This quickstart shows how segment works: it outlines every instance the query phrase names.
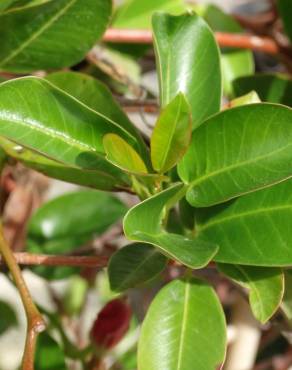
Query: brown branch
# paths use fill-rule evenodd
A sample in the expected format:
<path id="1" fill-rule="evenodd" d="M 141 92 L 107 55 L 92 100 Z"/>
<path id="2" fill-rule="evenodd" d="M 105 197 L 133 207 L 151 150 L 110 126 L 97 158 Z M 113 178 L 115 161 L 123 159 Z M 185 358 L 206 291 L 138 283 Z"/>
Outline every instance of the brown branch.
<path id="1" fill-rule="evenodd" d="M 55 266 L 72 266 L 76 267 L 97 268 L 101 268 L 106 267 L 110 256 L 82 256 L 48 255 L 32 254 L 23 252 L 21 253 L 14 253 L 15 259 L 19 265 L 32 265 Z M 3 264 L 4 262 L 2 258 L 0 258 L 0 264 Z"/>
<path id="2" fill-rule="evenodd" d="M 261 37 L 253 35 L 243 34 L 236 34 L 219 32 L 215 32 L 215 36 L 218 43 L 221 47 L 226 47 L 257 50 L 271 54 L 276 54 L 280 51 L 278 45 L 273 39 L 265 37 Z M 152 43 L 152 35 L 151 31 L 147 30 L 143 30 L 135 29 L 137 30 L 125 29 L 108 29 L 104 35 L 103 41 L 107 42 L 122 43 L 137 43 L 148 44 Z"/>

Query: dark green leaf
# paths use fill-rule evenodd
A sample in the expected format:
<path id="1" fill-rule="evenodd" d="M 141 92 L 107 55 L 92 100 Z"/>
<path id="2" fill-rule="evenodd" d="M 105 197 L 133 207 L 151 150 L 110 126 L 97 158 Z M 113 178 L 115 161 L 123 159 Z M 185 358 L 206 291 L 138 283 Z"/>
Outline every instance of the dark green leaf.
<path id="1" fill-rule="evenodd" d="M 56 341 L 49 336 L 46 332 L 39 334 L 36 351 L 35 360 L 35 366 L 36 370 L 67 370 L 67 367 L 65 361 L 63 350 L 59 346 Z"/>
<path id="2" fill-rule="evenodd" d="M 138 369 L 143 370 L 155 370 L 159 369 L 172 370 L 214 370 L 224 362 L 226 347 L 226 325 L 223 311 L 219 301 L 212 288 L 204 282 L 194 278 L 187 280 L 174 280 L 163 288 L 154 299 L 143 322 L 141 335 L 138 347 Z"/>
<path id="3" fill-rule="evenodd" d="M 155 125 L 151 139 L 151 158 L 153 167 L 157 172 L 164 173 L 171 169 L 181 158 L 187 149 L 191 138 L 191 132 L 192 128 L 191 121 L 191 113 L 190 108 L 183 94 L 179 93 L 164 109 L 161 113 Z"/>
<path id="4" fill-rule="evenodd" d="M 173 16 L 163 13 L 156 13 L 153 17 L 153 33 L 160 87 L 160 99 L 162 107 L 166 106 L 179 92 L 184 93 L 191 107 L 192 111 L 193 127 L 197 127 L 205 118 L 219 111 L 221 100 L 221 83 L 220 60 L 219 51 L 212 32 L 203 19 L 194 14 L 187 14 L 179 16 Z"/>
<path id="5" fill-rule="evenodd" d="M 231 265 L 227 264 L 217 264 L 220 271 L 240 285 L 249 290 L 249 300 L 252 311 L 254 315 L 261 323 L 265 323 L 273 316 L 280 305 L 284 294 L 284 276 L 282 270 L 278 268 L 267 268 L 256 266 Z"/>
<path id="6" fill-rule="evenodd" d="M 5 332 L 12 327 L 15 327 L 17 324 L 17 318 L 14 310 L 11 306 L 11 305 L 4 301 L 0 300 L 0 335 L 1 335 Z"/>
<path id="7" fill-rule="evenodd" d="M 102 35 L 105 30 L 110 18 L 111 12 L 111 0 L 52 0 L 39 5 L 8 10 L 0 15 L 0 37 L 1 41 L 0 60 L 0 69 L 8 71 L 24 73 L 40 69 L 44 69 L 61 68 L 75 64 L 82 60 L 86 53 Z"/>
<path id="8" fill-rule="evenodd" d="M 190 186 L 187 195 L 187 199 L 193 206 L 204 207 L 223 202 L 234 197 L 269 186 L 292 176 L 292 169 L 291 165 L 292 157 L 292 109 L 283 106 L 270 104 L 252 104 L 223 111 L 203 123 L 198 129 L 194 131 L 190 147 L 183 159 L 179 164 L 178 168 L 181 179 Z"/>
<path id="9" fill-rule="evenodd" d="M 292 80 L 288 76 L 277 74 L 257 74 L 253 76 L 247 76 L 236 79 L 233 83 L 235 94 L 236 96 L 240 96 L 246 94 L 252 90 L 256 91 L 262 101 L 274 103 L 278 103 L 283 104 L 288 106 L 292 106 Z"/>
<path id="10" fill-rule="evenodd" d="M 142 174 L 147 174 L 148 172 L 145 164 L 137 152 L 123 139 L 117 135 L 109 133 L 105 135 L 103 139 L 103 144 L 106 155 L 107 160 L 115 165 L 120 168 L 131 173 Z"/>
<path id="11" fill-rule="evenodd" d="M 289 37 L 292 42 L 292 27 L 291 20 L 292 8 L 292 4 L 291 0 L 278 0 L 277 4 L 278 6 L 279 11 L 283 21 L 285 31 Z"/>
<path id="12" fill-rule="evenodd" d="M 109 263 L 108 270 L 110 285 L 112 290 L 120 292 L 140 285 L 151 280 L 160 273 L 161 273 L 166 266 L 168 260 L 159 251 L 149 245 L 141 243 L 133 243 L 122 248 L 115 253 L 111 258 Z"/>
<path id="13" fill-rule="evenodd" d="M 221 48 L 221 62 L 224 86 L 224 90 L 227 95 L 232 95 L 233 91 L 232 86 L 232 81 L 236 78 L 244 75 L 248 75 L 254 73 L 254 64 L 252 52 L 248 50 L 227 48 Z M 242 28 L 236 20 L 231 16 L 225 13 L 220 9 L 212 4 L 199 6 L 198 12 L 207 22 L 214 32 L 240 33 L 244 32 Z M 198 10 L 196 6 L 194 10 Z"/>
<path id="14" fill-rule="evenodd" d="M 165 255 L 178 261 L 192 268 L 199 268 L 205 266 L 213 257 L 217 251 L 216 245 L 188 238 L 182 235 L 167 233 L 162 226 L 162 221 L 166 211 L 184 195 L 185 191 L 182 184 L 178 184 L 146 200 L 129 210 L 124 219 L 124 230 L 126 237 L 132 240 L 139 241 L 152 244 L 159 248 Z"/>
<path id="15" fill-rule="evenodd" d="M 213 207 L 200 209 L 196 209 L 196 235 L 202 239 L 219 245 L 219 251 L 215 257 L 216 261 L 225 263 L 251 265 L 256 266 L 288 266 L 292 264 L 292 181 L 288 180 L 272 187 L 240 197 L 227 203 Z"/>

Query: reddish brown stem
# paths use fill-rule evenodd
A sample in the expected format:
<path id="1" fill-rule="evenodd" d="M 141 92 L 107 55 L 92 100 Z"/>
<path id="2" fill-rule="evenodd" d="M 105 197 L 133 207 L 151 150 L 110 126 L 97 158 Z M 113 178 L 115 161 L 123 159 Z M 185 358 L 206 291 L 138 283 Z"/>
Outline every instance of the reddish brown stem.
<path id="1" fill-rule="evenodd" d="M 227 47 L 236 48 L 257 50 L 271 54 L 276 54 L 279 52 L 279 48 L 277 44 L 273 39 L 265 37 L 261 37 L 253 35 L 243 34 L 235 34 L 219 32 L 215 32 L 215 36 L 218 43 L 221 47 Z M 148 44 L 152 43 L 152 35 L 151 31 L 147 30 L 143 30 L 137 29 L 133 30 L 129 29 L 113 29 L 109 28 L 106 32 L 102 40 L 106 42 L 125 43 L 137 43 Z"/>

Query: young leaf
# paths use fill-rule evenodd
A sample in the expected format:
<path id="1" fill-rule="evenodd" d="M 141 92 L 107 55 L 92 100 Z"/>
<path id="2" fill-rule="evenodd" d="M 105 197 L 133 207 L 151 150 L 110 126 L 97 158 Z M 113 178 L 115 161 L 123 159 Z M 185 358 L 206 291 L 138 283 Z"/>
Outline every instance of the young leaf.
<path id="1" fill-rule="evenodd" d="M 111 12 L 111 0 L 52 0 L 38 5 L 18 8 L 9 10 L 0 14 L 0 37 L 1 41 L 0 60 L 0 70 L 23 73 L 41 69 L 52 69 L 70 66 L 77 63 L 82 60 L 86 53 L 102 35 L 105 30 L 110 18 Z"/>
<path id="2" fill-rule="evenodd" d="M 251 104 L 260 103 L 261 101 L 259 97 L 255 91 L 252 91 L 244 95 L 234 99 L 229 102 L 229 107 L 231 108 L 240 106 L 245 105 Z"/>
<path id="3" fill-rule="evenodd" d="M 120 168 L 131 173 L 142 174 L 147 174 L 148 172 L 145 164 L 137 152 L 123 139 L 117 135 L 109 133 L 104 136 L 103 140 L 103 144 L 106 155 L 107 160 Z"/>
<path id="4" fill-rule="evenodd" d="M 124 173 L 117 171 L 112 171 L 116 169 L 109 163 L 101 170 L 86 170 L 64 165 L 61 163 L 48 158 L 33 151 L 18 145 L 0 136 L 0 145 L 10 157 L 14 158 L 21 162 L 28 167 L 40 172 L 47 176 L 55 178 L 60 180 L 101 190 L 107 191 L 122 190 L 130 187 L 130 178 Z"/>
<path id="5" fill-rule="evenodd" d="M 57 342 L 53 339 L 45 332 L 40 334 L 38 339 L 37 344 L 35 359 L 35 368 L 45 370 L 66 370 L 68 369 L 65 362 L 65 358 L 63 349 L 61 349 Z"/>
<path id="6" fill-rule="evenodd" d="M 233 48 L 221 48 L 221 61 L 223 80 L 223 84 L 225 93 L 230 96 L 233 95 L 233 89 L 232 82 L 235 78 L 246 75 L 251 75 L 254 71 L 254 66 L 253 55 L 251 51 L 247 50 Z M 207 22 L 214 32 L 222 32 L 239 34 L 243 32 L 243 30 L 239 23 L 231 16 L 212 4 L 203 5 L 195 5 L 195 9 Z"/>
<path id="7" fill-rule="evenodd" d="M 103 115 L 89 108 L 47 81 L 36 77 L 25 77 L 1 83 L 0 88 L 0 135 L 22 146 L 26 147 L 69 166 L 97 170 L 112 171 L 113 174 L 121 172 L 103 158 L 104 154 L 102 139 L 106 133 L 117 133 L 135 147 L 139 146 L 135 137 L 119 125 Z"/>
<path id="8" fill-rule="evenodd" d="M 209 27 L 204 20 L 195 14 L 186 14 L 178 16 L 173 16 L 163 13 L 156 13 L 153 17 L 153 33 L 160 87 L 160 99 L 162 107 L 166 106 L 179 92 L 184 93 L 191 107 L 193 123 L 193 128 L 197 127 L 205 118 L 219 111 L 221 100 L 221 81 L 220 60 L 219 51 L 213 34 Z"/>
<path id="9" fill-rule="evenodd" d="M 198 129 L 194 131 L 191 144 L 186 154 L 178 166 L 178 171 L 181 178 L 189 187 L 186 196 L 191 205 L 198 207 L 204 207 L 223 202 L 234 197 L 266 187 L 284 180 L 292 176 L 292 168 L 290 164 L 292 160 L 292 109 L 283 106 L 270 104 L 252 104 L 223 111 L 204 122 Z"/>
<path id="10" fill-rule="evenodd" d="M 291 19 L 290 17 L 292 13 L 292 5 L 291 0 L 278 0 L 277 4 L 284 26 L 285 31 L 292 42 L 292 30 Z"/>
<path id="11" fill-rule="evenodd" d="M 174 280 L 163 288 L 156 296 L 151 304 L 143 323 L 138 348 L 138 369 L 143 370 L 155 370 L 159 369 L 176 370 L 213 370 L 224 362 L 226 347 L 226 326 L 224 314 L 218 298 L 212 288 L 204 282 L 194 278 L 186 280 Z"/>
<path id="12" fill-rule="evenodd" d="M 273 316 L 280 305 L 284 294 L 284 276 L 282 270 L 278 268 L 265 268 L 257 266 L 230 265 L 228 264 L 219 264 L 217 269 L 240 285 L 249 290 L 249 300 L 252 311 L 254 315 L 261 323 L 265 323 Z"/>
<path id="13" fill-rule="evenodd" d="M 113 291 L 121 292 L 130 288 L 133 288 L 151 280 L 156 276 L 163 271 L 167 263 L 167 258 L 154 248 L 149 245 L 141 243 L 134 243 L 126 246 L 117 251 L 111 258 L 109 263 L 108 270 L 110 285 Z"/>
<path id="14" fill-rule="evenodd" d="M 160 115 L 155 125 L 151 139 L 151 157 L 153 168 L 160 173 L 165 173 L 175 165 L 181 158 L 186 151 L 191 138 L 191 132 L 192 128 L 191 121 L 191 115 L 190 108 L 183 94 L 179 93 L 164 109 Z"/>
<path id="15" fill-rule="evenodd" d="M 290 270 L 286 270 L 288 271 L 285 271 L 285 290 L 283 300 L 281 304 L 281 308 L 290 324 L 291 326 L 292 324 L 292 273 Z"/>
<path id="16" fill-rule="evenodd" d="M 205 266 L 213 257 L 216 253 L 218 247 L 214 244 L 202 242 L 200 239 L 191 239 L 179 234 L 167 233 L 162 227 L 162 221 L 165 214 L 164 212 L 179 200 L 185 193 L 184 187 L 180 184 L 177 184 L 152 197 L 147 199 L 129 210 L 124 219 L 124 231 L 127 238 L 133 240 L 152 244 L 159 248 L 165 255 L 178 261 L 192 268 L 200 268 Z"/>
<path id="17" fill-rule="evenodd" d="M 272 187 L 256 192 L 252 193 L 215 207 L 196 209 L 196 235 L 202 239 L 219 245 L 219 251 L 215 257 L 216 261 L 225 263 L 272 267 L 273 266 L 290 266 L 292 263 L 292 250 L 291 246 L 292 234 L 292 194 L 291 192 L 292 180 L 288 180 Z"/>
<path id="18" fill-rule="evenodd" d="M 256 91 L 262 101 L 274 103 L 278 103 L 289 106 L 292 106 L 292 80 L 288 76 L 277 74 L 258 74 L 251 76 L 247 76 L 236 79 L 233 83 L 234 91 L 236 96 L 240 96 L 246 94 L 252 90 Z"/>
<path id="19" fill-rule="evenodd" d="M 76 72 L 68 71 L 62 71 L 48 75 L 46 79 L 78 100 L 97 112 L 103 115 L 123 128 L 128 132 L 135 137 L 139 144 L 138 152 L 145 161 L 149 156 L 145 144 L 136 128 L 115 100 L 106 85 L 94 78 L 88 75 Z"/>

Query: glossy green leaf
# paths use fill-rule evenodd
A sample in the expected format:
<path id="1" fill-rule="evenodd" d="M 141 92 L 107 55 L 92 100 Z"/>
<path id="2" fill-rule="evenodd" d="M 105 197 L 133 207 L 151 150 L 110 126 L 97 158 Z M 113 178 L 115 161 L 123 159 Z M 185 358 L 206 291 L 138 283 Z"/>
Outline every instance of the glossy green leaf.
<path id="1" fill-rule="evenodd" d="M 77 63 L 81 61 L 87 52 L 102 35 L 105 30 L 110 18 L 111 12 L 111 0 L 52 0 L 39 5 L 8 10 L 0 14 L 0 37 L 1 41 L 0 60 L 0 70 L 24 73 L 40 69 L 50 69 L 66 67 Z"/>
<path id="2" fill-rule="evenodd" d="M 180 93 L 164 108 L 159 117 L 154 128 L 151 139 L 151 157 L 153 168 L 158 172 L 162 173 L 166 172 L 174 166 L 181 158 L 187 149 L 191 138 L 192 125 L 191 124 L 191 115 L 190 108 L 183 94 Z"/>
<path id="3" fill-rule="evenodd" d="M 134 136 L 139 144 L 138 151 L 145 161 L 148 157 L 148 153 L 146 146 L 137 130 L 122 109 L 115 100 L 109 89 L 103 83 L 88 75 L 76 72 L 66 71 L 67 72 L 61 71 L 48 75 L 46 79 L 92 109 L 103 115 L 125 129 L 127 131 Z"/>
<path id="4" fill-rule="evenodd" d="M 158 250 L 147 244 L 139 243 L 134 243 L 126 246 L 117 251 L 111 258 L 109 263 L 108 270 L 110 285 L 113 291 L 121 292 L 130 288 L 133 288 L 143 284 L 151 280 L 163 271 L 167 263 L 167 258 L 158 251 Z"/>
<path id="5" fill-rule="evenodd" d="M 0 136 L 0 145 L 8 155 L 23 163 L 24 165 L 42 173 L 47 176 L 55 178 L 60 180 L 77 184 L 101 190 L 109 191 L 124 190 L 130 187 L 130 180 L 126 176 L 118 177 L 103 171 L 81 169 L 64 165 L 61 163 L 48 158 L 35 152 L 14 143 Z"/>
<path id="6" fill-rule="evenodd" d="M 291 325 L 292 323 L 292 271 L 288 270 L 286 271 L 285 272 L 285 290 L 283 299 L 281 304 L 281 308 Z"/>
<path id="7" fill-rule="evenodd" d="M 163 288 L 154 299 L 150 306 L 143 323 L 138 348 L 138 369 L 143 370 L 214 370 L 224 362 L 226 347 L 226 327 L 224 313 L 216 294 L 208 284 L 195 278 L 191 278 L 187 280 L 174 280 Z"/>
<path id="8" fill-rule="evenodd" d="M 103 232 L 125 214 L 126 208 L 124 204 L 115 197 L 109 194 L 88 190 L 83 190 L 66 194 L 56 198 L 46 203 L 35 212 L 29 223 L 29 235 L 45 239 L 52 239 L 70 236 L 99 234 Z M 64 218 L 64 211 L 66 216 Z"/>
<path id="9" fill-rule="evenodd" d="M 118 177 L 124 176 L 119 169 L 107 162 L 104 158 L 104 151 L 102 143 L 103 136 L 107 133 L 117 133 L 135 147 L 139 147 L 136 138 L 118 124 L 101 114 L 89 108 L 69 95 L 45 80 L 34 77 L 24 77 L 0 84 L 0 135 L 30 149 L 69 166 L 103 171 Z"/>
<path id="10" fill-rule="evenodd" d="M 11 306 L 11 305 L 4 301 L 0 300 L 0 335 L 1 335 L 12 327 L 15 327 L 17 324 L 17 319 L 16 314 L 14 310 Z"/>
<path id="11" fill-rule="evenodd" d="M 67 368 L 63 351 L 55 340 L 50 337 L 46 332 L 42 332 L 38 337 L 36 352 L 35 357 L 35 368 L 45 370 L 67 370 Z"/>
<path id="12" fill-rule="evenodd" d="M 254 72 L 254 64 L 252 52 L 248 50 L 228 48 L 221 48 L 221 61 L 224 91 L 228 95 L 233 95 L 232 81 L 240 76 L 249 75 Z M 214 32 L 240 33 L 244 32 L 242 28 L 236 20 L 231 16 L 225 13 L 219 8 L 210 3 L 206 5 L 196 6 L 195 9 L 207 22 Z"/>
<path id="13" fill-rule="evenodd" d="M 153 33 L 160 89 L 160 99 L 162 107 L 166 106 L 179 92 L 184 93 L 191 107 L 192 112 L 193 126 L 195 128 L 207 117 L 219 111 L 221 100 L 221 83 L 220 60 L 219 51 L 213 34 L 209 27 L 201 17 L 190 13 L 179 16 L 173 16 L 163 13 L 156 13 L 153 17 Z"/>
<path id="14" fill-rule="evenodd" d="M 240 285 L 249 290 L 249 300 L 252 311 L 255 317 L 262 323 L 266 322 L 275 314 L 281 303 L 284 292 L 284 276 L 282 270 L 278 268 L 267 268 L 256 266 L 231 265 L 227 264 L 218 264 L 219 271 L 220 271 Z"/>
<path id="15" fill-rule="evenodd" d="M 123 3 L 117 10 L 114 17 L 113 24 L 114 28 L 145 29 L 151 29 L 151 20 L 152 14 L 156 11 L 164 11 L 173 14 L 177 14 L 181 13 L 185 10 L 185 6 L 182 0 L 149 0 L 145 1 L 137 0 L 128 0 L 123 2 Z"/>
<path id="16" fill-rule="evenodd" d="M 255 91 L 252 91 L 244 95 L 234 99 L 229 102 L 229 107 L 231 108 L 249 104 L 260 103 L 261 101 L 259 97 Z"/>
<path id="17" fill-rule="evenodd" d="M 292 176 L 292 169 L 291 165 L 292 157 L 292 109 L 283 106 L 270 104 L 252 104 L 223 111 L 204 122 L 193 134 L 191 145 L 183 159 L 179 164 L 178 171 L 181 178 L 189 187 L 186 196 L 191 205 L 198 207 L 204 207 L 223 202 L 234 197 L 269 186 Z"/>
<path id="18" fill-rule="evenodd" d="M 115 165 L 120 168 L 131 173 L 143 174 L 147 174 L 147 169 L 145 164 L 137 152 L 123 139 L 117 135 L 109 133 L 105 135 L 103 139 L 103 144 L 106 155 L 107 160 Z"/>
<path id="19" fill-rule="evenodd" d="M 288 106 L 292 106 L 292 80 L 288 76 L 277 74 L 257 74 L 253 76 L 247 76 L 236 79 L 233 83 L 235 94 L 236 96 L 240 96 L 246 94 L 252 90 L 256 91 L 262 101 L 274 103 L 278 103 L 283 104 Z"/>
<path id="20" fill-rule="evenodd" d="M 292 4 L 291 0 L 278 0 L 277 3 L 278 7 L 284 26 L 285 31 L 289 37 L 292 42 L 292 27 L 291 20 L 292 8 Z"/>
<path id="21" fill-rule="evenodd" d="M 177 184 L 148 199 L 147 199 L 129 210 L 124 219 L 124 231 L 127 238 L 133 240 L 152 244 L 159 248 L 165 255 L 178 261 L 192 268 L 199 268 L 205 266 L 213 257 L 216 253 L 218 247 L 213 244 L 203 242 L 200 240 L 191 239 L 179 234 L 167 233 L 162 226 L 162 222 L 165 215 L 165 211 L 178 201 L 185 193 L 184 187 L 180 184 Z"/>
<path id="22" fill-rule="evenodd" d="M 292 181 L 288 180 L 272 187 L 255 192 L 214 207 L 198 209 L 196 211 L 196 235 L 200 238 L 209 242 L 219 244 L 219 250 L 215 258 L 216 261 L 226 263 L 259 266 L 291 266 L 292 262 L 292 195 L 291 191 L 292 185 Z"/>

